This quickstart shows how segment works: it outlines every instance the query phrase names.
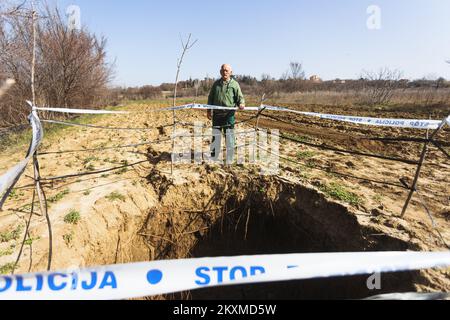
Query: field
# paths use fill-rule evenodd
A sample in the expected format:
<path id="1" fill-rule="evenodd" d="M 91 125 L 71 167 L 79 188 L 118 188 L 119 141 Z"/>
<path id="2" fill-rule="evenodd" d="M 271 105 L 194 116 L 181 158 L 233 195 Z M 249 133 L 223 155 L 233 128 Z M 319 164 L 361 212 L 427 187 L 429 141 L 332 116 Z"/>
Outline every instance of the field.
<path id="1" fill-rule="evenodd" d="M 142 162 L 134 166 L 96 174 L 44 182 L 53 232 L 52 270 L 80 267 L 174 258 L 281 253 L 373 251 L 446 251 L 450 242 L 450 161 L 439 149 L 430 145 L 415 194 L 404 217 L 399 217 L 409 191 L 401 184 L 411 185 L 417 166 L 408 162 L 418 161 L 424 144 L 408 141 L 387 141 L 379 138 L 424 138 L 427 131 L 365 126 L 282 113 L 265 112 L 258 122 L 260 128 L 278 129 L 285 138 L 280 140 L 280 173 L 275 176 L 260 175 L 259 165 L 176 164 L 172 176 L 170 159 L 172 147 L 170 139 L 172 112 L 80 118 L 76 122 L 112 127 L 138 127 L 140 131 L 111 130 L 77 127 L 45 126 L 48 133 L 39 153 L 100 148 L 161 140 L 152 144 L 131 148 L 39 155 L 42 178 L 102 170 Z M 272 299 L 323 298 L 361 298 L 380 293 L 450 291 L 450 270 L 426 270 L 382 275 L 382 289 L 373 293 L 366 288 L 367 277 L 353 277 L 207 289 L 156 298 L 226 298 L 233 299 L 256 298 Z M 0 273 L 10 273 L 20 249 L 31 207 L 33 191 L 30 165 L 0 215 Z M 450 113 L 450 108 L 384 107 L 302 105 L 298 103 L 282 103 L 296 110 L 375 117 L 427 119 L 431 113 L 434 119 L 442 119 Z M 49 253 L 49 242 L 46 219 L 40 215 L 36 201 L 26 245 L 15 272 L 41 271 L 46 269 Z M 27 150 L 26 139 L 16 137 L 0 154 L 0 173 L 22 159 Z M 169 106 L 166 101 L 142 101 L 117 108 L 123 110 L 148 110 Z M 204 111 L 178 111 L 177 116 L 185 122 L 207 121 Z M 250 119 L 251 113 L 243 112 L 238 115 L 239 129 L 255 128 L 255 119 Z M 448 126 L 435 138 L 448 153 L 450 145 L 450 130 Z M 369 153 L 392 158 L 396 161 L 363 155 Z"/>

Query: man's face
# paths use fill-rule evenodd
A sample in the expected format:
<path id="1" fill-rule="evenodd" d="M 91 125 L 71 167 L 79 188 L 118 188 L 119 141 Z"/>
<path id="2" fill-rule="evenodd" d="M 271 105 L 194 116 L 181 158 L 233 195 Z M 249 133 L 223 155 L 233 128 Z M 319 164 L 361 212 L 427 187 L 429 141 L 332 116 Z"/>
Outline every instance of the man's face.
<path id="1" fill-rule="evenodd" d="M 227 65 L 222 66 L 222 67 L 220 72 L 223 80 L 225 81 L 229 81 L 231 78 L 232 73 L 232 69 L 231 66 Z"/>

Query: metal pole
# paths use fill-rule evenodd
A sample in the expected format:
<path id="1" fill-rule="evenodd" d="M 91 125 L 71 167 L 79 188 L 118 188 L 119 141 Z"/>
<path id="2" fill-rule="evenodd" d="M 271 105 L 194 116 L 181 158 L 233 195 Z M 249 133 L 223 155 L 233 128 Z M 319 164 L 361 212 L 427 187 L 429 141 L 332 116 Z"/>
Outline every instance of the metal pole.
<path id="1" fill-rule="evenodd" d="M 52 254 L 52 231 L 50 218 L 48 212 L 47 202 L 44 190 L 42 188 L 40 175 L 39 170 L 39 164 L 37 156 L 38 154 L 37 149 L 33 155 L 33 162 L 34 174 L 36 193 L 38 197 L 41 212 L 46 218 L 48 226 L 49 238 L 49 252 L 47 268 L 48 272 L 51 268 Z M 31 83 L 32 99 L 33 109 L 36 105 L 35 77 L 36 53 L 36 18 L 35 1 L 31 0 L 32 12 L 32 51 L 31 74 Z"/>
<path id="2" fill-rule="evenodd" d="M 413 182 L 409 193 L 406 201 L 402 210 L 401 217 L 404 217 L 412 197 L 416 189 L 421 170 L 428 150 L 428 146 L 430 143 L 439 132 L 444 126 L 446 123 L 446 119 L 448 118 L 445 118 L 439 126 L 424 144 L 424 148 L 423 148 L 419 162 Z"/>
<path id="3" fill-rule="evenodd" d="M 34 107 L 36 104 L 35 83 L 35 74 L 36 54 L 36 13 L 35 8 L 34 1 L 31 1 L 32 11 L 32 36 L 33 40 L 32 47 L 32 53 L 31 74 L 31 81 L 32 101 Z"/>

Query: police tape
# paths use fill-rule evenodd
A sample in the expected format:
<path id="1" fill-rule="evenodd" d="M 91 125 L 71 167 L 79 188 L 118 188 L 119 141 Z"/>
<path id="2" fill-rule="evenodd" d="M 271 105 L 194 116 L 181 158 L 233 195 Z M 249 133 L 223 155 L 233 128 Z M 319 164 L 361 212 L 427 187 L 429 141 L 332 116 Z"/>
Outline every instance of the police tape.
<path id="1" fill-rule="evenodd" d="M 288 112 L 313 117 L 317 117 L 330 120 L 347 122 L 357 124 L 376 126 L 421 129 L 437 129 L 443 120 L 404 119 L 388 118 L 362 117 L 320 113 L 299 111 L 286 108 L 287 107 L 263 105 L 259 107 L 246 107 L 243 111 L 259 111 L 266 110 L 271 111 Z M 227 107 L 204 104 L 194 104 L 196 103 L 179 106 L 145 111 L 120 111 L 98 110 L 59 108 L 49 108 L 35 107 L 36 110 L 58 112 L 63 113 L 86 114 L 124 114 L 137 113 L 158 112 L 182 110 L 192 109 L 203 110 L 215 110 L 236 111 L 240 109 L 233 107 Z M 450 116 L 445 120 L 450 126 Z"/>
<path id="2" fill-rule="evenodd" d="M 40 111 L 45 111 L 61 113 L 80 114 L 130 114 L 143 113 L 162 112 L 184 110 L 191 109 L 195 109 L 228 110 L 232 111 L 238 108 L 205 105 L 195 104 L 186 104 L 188 105 L 183 105 L 172 107 L 141 111 L 119 111 L 103 110 L 85 109 L 63 108 L 45 107 L 41 107 L 35 106 L 34 109 Z M 260 107 L 247 107 L 244 111 L 258 111 Z M 32 106 L 31 102 L 27 101 L 30 106 Z"/>
<path id="3" fill-rule="evenodd" d="M 106 114 L 112 115 L 110 114 L 129 114 L 132 112 L 124 111 L 119 111 L 99 110 L 78 109 L 62 108 L 55 108 L 39 107 L 34 108 L 39 111 L 48 111 L 61 113 L 80 114 L 91 114 L 95 115 Z"/>
<path id="4" fill-rule="evenodd" d="M 324 119 L 347 122 L 357 124 L 377 126 L 390 127 L 404 128 L 421 129 L 437 129 L 442 122 L 442 120 L 428 120 L 406 119 L 384 118 L 363 117 L 351 116 L 347 116 L 328 114 L 323 114 L 308 112 L 302 112 L 292 111 L 292 112 L 301 114 L 307 116 L 320 117 L 318 118 Z"/>
<path id="5" fill-rule="evenodd" d="M 87 124 L 71 123 L 62 121 L 52 120 L 43 120 L 40 122 L 47 123 L 61 125 L 70 126 L 81 127 L 85 127 L 95 129 L 111 130 L 124 131 L 145 131 L 156 130 L 158 129 L 154 127 L 152 128 L 140 128 L 132 127 L 134 128 L 118 127 L 113 127 L 99 126 Z"/>
<path id="6" fill-rule="evenodd" d="M 263 105 L 259 107 L 246 107 L 244 111 L 259 111 L 266 110 L 270 111 L 287 112 L 313 117 L 318 117 L 324 119 L 347 122 L 357 124 L 377 126 L 420 129 L 437 129 L 442 124 L 442 120 L 431 120 L 409 119 L 383 118 L 351 116 L 349 116 L 299 111 L 284 107 L 276 106 Z M 238 108 L 225 107 L 206 105 L 208 104 L 194 104 L 189 108 L 194 109 L 225 110 L 238 110 Z M 450 125 L 450 115 L 445 121 Z"/>
<path id="7" fill-rule="evenodd" d="M 450 252 L 359 252 L 355 253 L 317 253 L 245 256 L 170 260 L 135 263 L 57 272 L 37 273 L 25 275 L 0 276 L 0 299 L 30 300 L 117 299 L 126 299 L 165 294 L 211 287 L 271 282 L 359 275 L 386 272 L 395 272 L 446 267 L 450 267 Z"/>
<path id="8" fill-rule="evenodd" d="M 211 110 L 216 110 L 233 111 L 237 111 L 240 109 L 236 107 L 229 107 L 219 106 L 204 104 L 190 104 L 189 109 Z M 245 109 L 239 111 L 256 111 L 260 110 L 260 107 L 245 107 Z"/>
<path id="9" fill-rule="evenodd" d="M 34 106 L 30 101 L 27 101 L 27 104 L 35 110 L 41 111 L 45 111 L 61 113 L 80 114 L 107 115 L 111 115 L 115 114 L 120 115 L 126 114 L 147 113 L 160 112 L 180 110 L 189 108 L 192 105 L 184 105 L 173 107 L 164 108 L 152 110 L 138 111 L 119 111 L 107 110 L 85 109 L 66 108 L 44 107 Z"/>
<path id="10" fill-rule="evenodd" d="M 25 159 L 20 162 L 0 177 L 0 210 L 2 209 L 3 205 L 6 200 L 12 189 L 15 185 L 24 171 L 28 163 L 38 148 L 43 138 L 44 133 L 42 125 L 38 116 L 35 110 L 30 113 L 29 119 L 32 129 L 32 140 L 28 151 Z"/>
<path id="11" fill-rule="evenodd" d="M 387 118 L 364 117 L 356 116 L 351 116 L 339 115 L 320 113 L 299 111 L 290 109 L 286 109 L 285 111 L 306 116 L 317 117 L 323 119 L 346 122 L 357 124 L 376 126 L 393 127 L 402 128 L 425 129 L 436 129 L 442 124 L 442 120 L 429 120 L 409 119 Z M 283 107 L 278 107 L 264 106 L 271 110 L 279 110 Z M 450 117 L 445 120 L 448 122 Z"/>
<path id="12" fill-rule="evenodd" d="M 338 115 L 299 111 L 277 106 L 263 105 L 259 107 L 246 107 L 244 111 L 261 111 L 265 110 L 285 112 L 289 112 L 309 116 L 317 117 L 325 119 L 368 125 L 378 126 L 407 128 L 424 129 L 436 129 L 446 123 L 450 126 L 450 116 L 443 121 L 437 120 L 398 119 L 393 119 L 349 116 Z M 34 106 L 30 101 L 26 101 L 32 109 L 30 119 L 33 129 L 33 139 L 39 136 L 41 140 L 43 134 L 41 122 L 40 122 L 36 111 L 46 111 L 81 114 L 124 114 L 137 113 L 132 111 L 89 110 L 85 109 L 57 108 L 46 108 Z M 36 150 L 40 140 L 33 140 L 29 151 L 34 151 L 28 153 L 27 158 L 8 171 L 0 177 L 0 196 L 3 195 L 0 201 L 0 210 L 12 188 L 15 184 L 24 170 L 31 156 Z M 149 110 L 144 112 L 159 112 L 192 109 L 225 110 L 237 110 L 237 108 L 207 105 L 208 104 L 188 104 L 179 106 L 154 110 Z"/>

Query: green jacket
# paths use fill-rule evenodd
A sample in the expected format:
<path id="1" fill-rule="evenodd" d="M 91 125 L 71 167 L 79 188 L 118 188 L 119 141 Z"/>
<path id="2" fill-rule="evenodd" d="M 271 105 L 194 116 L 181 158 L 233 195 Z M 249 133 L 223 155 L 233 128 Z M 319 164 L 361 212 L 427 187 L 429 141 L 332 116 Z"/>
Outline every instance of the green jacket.
<path id="1" fill-rule="evenodd" d="M 212 105 L 230 107 L 237 107 L 241 105 L 241 104 L 245 104 L 245 100 L 239 84 L 236 80 L 232 79 L 226 84 L 222 79 L 218 79 L 213 85 L 210 92 L 208 99 L 208 105 Z M 213 113 L 215 119 L 225 120 L 229 120 L 234 119 L 235 111 L 219 110 L 214 110 Z"/>

